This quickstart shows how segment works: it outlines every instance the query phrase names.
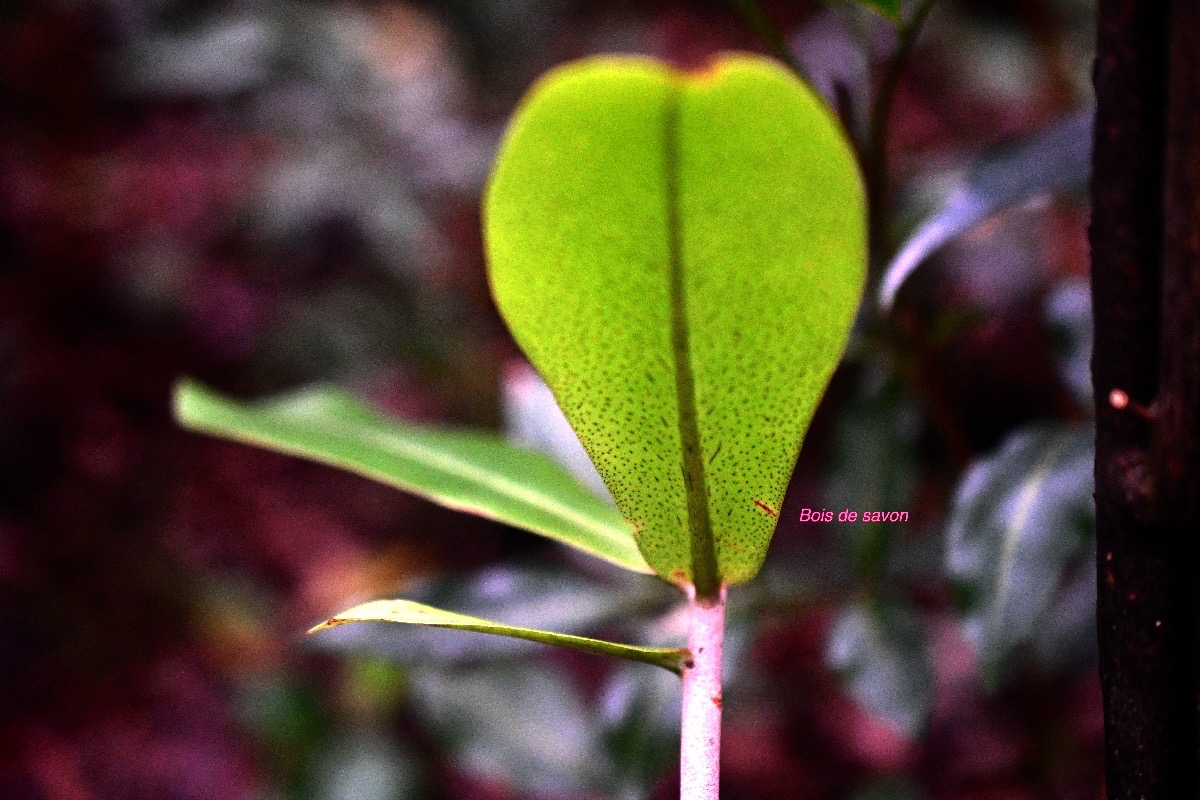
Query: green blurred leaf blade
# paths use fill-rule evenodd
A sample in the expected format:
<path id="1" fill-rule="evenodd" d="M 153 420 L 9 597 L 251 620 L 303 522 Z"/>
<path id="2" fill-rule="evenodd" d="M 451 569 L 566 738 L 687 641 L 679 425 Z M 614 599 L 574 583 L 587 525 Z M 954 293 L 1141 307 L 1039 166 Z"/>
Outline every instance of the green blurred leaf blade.
<path id="1" fill-rule="evenodd" d="M 187 380 L 176 387 L 175 414 L 180 423 L 191 429 L 332 465 L 422 496 L 440 505 L 494 519 L 559 541 L 633 571 L 650 572 L 631 536 L 630 529 L 614 508 L 579 484 L 567 471 L 543 455 L 508 445 L 500 438 L 480 433 L 437 429 L 407 424 L 382 416 L 345 393 L 330 389 L 307 390 L 258 405 L 239 402 Z"/>

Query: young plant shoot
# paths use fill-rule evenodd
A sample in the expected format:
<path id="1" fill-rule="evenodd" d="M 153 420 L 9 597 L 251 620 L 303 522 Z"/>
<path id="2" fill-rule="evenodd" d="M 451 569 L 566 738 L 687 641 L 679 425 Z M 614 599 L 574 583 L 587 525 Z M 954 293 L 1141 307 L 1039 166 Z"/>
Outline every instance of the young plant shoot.
<path id="1" fill-rule="evenodd" d="M 685 798 L 715 798 L 719 749 L 721 647 L 726 585 L 748 581 L 761 566 L 805 431 L 841 352 L 862 291 L 866 257 L 863 192 L 852 151 L 835 119 L 813 92 L 783 67 L 759 58 L 734 56 L 693 74 L 641 59 L 598 59 L 558 69 L 534 87 L 503 143 L 485 202 L 485 232 L 493 297 L 518 342 L 546 381 L 604 479 L 647 562 L 659 576 L 687 591 L 692 609 L 691 664 L 684 672 L 682 778 Z"/>
<path id="2" fill-rule="evenodd" d="M 417 429 L 380 418 L 340 394 L 314 393 L 264 406 L 243 406 L 187 384 L 178 392 L 178 414 L 188 426 L 341 466 L 458 508 L 541 533 L 635 571 L 651 572 L 685 592 L 691 615 L 687 650 L 619 644 L 505 625 L 402 601 L 376 601 L 342 613 L 320 627 L 363 620 L 413 623 L 509 635 L 657 664 L 682 674 L 682 795 L 689 800 L 717 799 L 721 712 L 721 659 L 727 587 L 751 580 L 760 569 L 806 429 L 842 351 L 860 300 L 866 269 L 866 215 L 862 183 L 852 149 L 836 118 L 811 89 L 780 64 L 757 56 L 731 55 L 692 73 L 643 58 L 597 58 L 559 68 L 537 83 L 522 104 L 501 147 L 484 202 L 485 241 L 493 296 L 515 339 L 549 386 L 616 501 L 616 511 L 590 495 L 553 462 L 480 435 Z"/>

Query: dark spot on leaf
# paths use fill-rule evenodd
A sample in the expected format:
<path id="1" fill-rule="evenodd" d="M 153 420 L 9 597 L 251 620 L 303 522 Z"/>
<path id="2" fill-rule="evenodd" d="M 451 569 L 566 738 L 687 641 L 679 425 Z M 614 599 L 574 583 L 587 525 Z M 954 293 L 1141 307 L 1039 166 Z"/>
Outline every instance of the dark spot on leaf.
<path id="1" fill-rule="evenodd" d="M 766 504 L 756 499 L 752 500 L 756 506 L 767 514 L 773 518 L 778 518 L 778 512 Z"/>

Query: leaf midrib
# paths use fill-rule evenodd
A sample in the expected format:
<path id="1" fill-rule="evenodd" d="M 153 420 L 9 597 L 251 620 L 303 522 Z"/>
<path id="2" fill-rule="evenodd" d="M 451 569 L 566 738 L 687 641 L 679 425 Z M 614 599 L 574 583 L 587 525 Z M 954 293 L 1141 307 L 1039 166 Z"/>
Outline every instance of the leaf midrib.
<path id="1" fill-rule="evenodd" d="M 716 599 L 719 594 L 720 580 L 710 518 L 706 477 L 697 416 L 694 378 L 692 370 L 685 287 L 686 265 L 683 258 L 679 176 L 679 117 L 683 91 L 683 76 L 672 76 L 664 116 L 664 153 L 668 265 L 670 287 L 672 348 L 675 364 L 675 383 L 690 547 L 692 579 L 696 598 L 700 600 Z"/>

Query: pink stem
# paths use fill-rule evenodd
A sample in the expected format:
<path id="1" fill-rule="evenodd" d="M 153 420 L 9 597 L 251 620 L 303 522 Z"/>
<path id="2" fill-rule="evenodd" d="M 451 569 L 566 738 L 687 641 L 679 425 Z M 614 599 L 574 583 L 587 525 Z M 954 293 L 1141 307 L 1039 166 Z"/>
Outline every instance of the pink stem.
<path id="1" fill-rule="evenodd" d="M 681 800 L 718 800 L 722 699 L 722 684 L 721 669 L 725 619 L 726 589 L 722 587 L 717 601 L 709 604 L 696 601 L 693 590 L 689 592 L 690 620 L 688 643 L 692 664 L 684 669 L 682 683 L 681 786 Z"/>

